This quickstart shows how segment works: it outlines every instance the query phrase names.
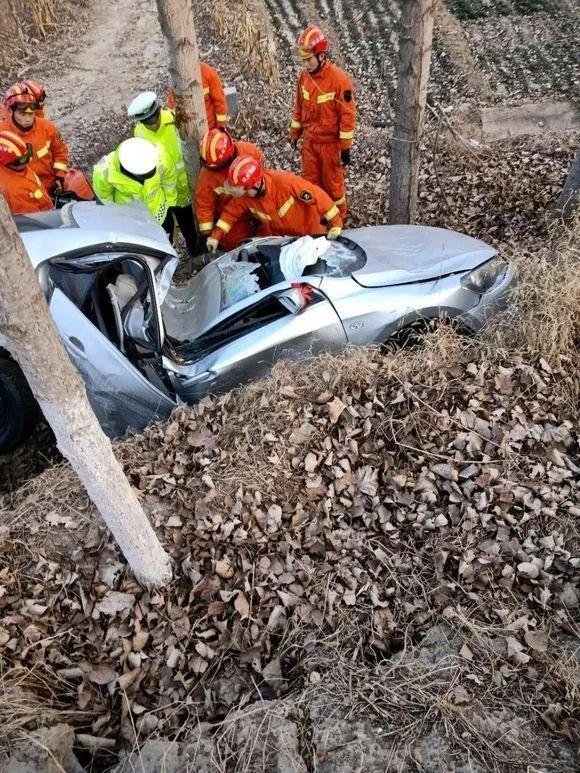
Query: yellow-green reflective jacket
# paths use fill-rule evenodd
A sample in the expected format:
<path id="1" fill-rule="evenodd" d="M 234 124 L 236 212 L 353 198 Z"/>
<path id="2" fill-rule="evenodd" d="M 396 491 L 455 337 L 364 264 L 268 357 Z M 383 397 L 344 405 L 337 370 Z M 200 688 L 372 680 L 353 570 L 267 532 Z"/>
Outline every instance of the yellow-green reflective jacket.
<path id="1" fill-rule="evenodd" d="M 160 112 L 160 126 L 157 132 L 153 131 L 143 123 L 137 123 L 134 129 L 134 136 L 148 140 L 163 149 L 168 164 L 173 164 L 176 172 L 177 186 L 177 206 L 184 207 L 191 201 L 190 194 L 183 156 L 182 144 L 175 121 L 175 116 L 172 110 L 164 108 Z"/>
<path id="2" fill-rule="evenodd" d="M 175 168 L 166 162 L 163 154 L 160 149 L 160 158 L 155 175 L 141 183 L 131 178 L 121 171 L 118 152 L 118 148 L 102 158 L 95 166 L 93 170 L 93 188 L 96 195 L 102 202 L 121 203 L 128 203 L 135 200 L 141 200 L 147 207 L 159 223 L 163 223 L 167 215 L 168 209 L 177 204 Z"/>

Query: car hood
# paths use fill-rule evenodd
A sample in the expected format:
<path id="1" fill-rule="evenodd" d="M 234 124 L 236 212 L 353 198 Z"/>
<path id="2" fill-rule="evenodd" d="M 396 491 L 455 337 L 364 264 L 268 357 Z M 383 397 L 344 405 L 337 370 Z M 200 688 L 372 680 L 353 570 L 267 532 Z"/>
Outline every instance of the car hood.
<path id="1" fill-rule="evenodd" d="M 394 225 L 361 228 L 343 231 L 343 235 L 361 246 L 366 251 L 367 259 L 364 267 L 354 272 L 352 276 L 360 284 L 367 287 L 377 287 L 429 280 L 453 273 L 471 270 L 497 253 L 496 249 L 477 239 L 449 230 L 424 226 Z"/>

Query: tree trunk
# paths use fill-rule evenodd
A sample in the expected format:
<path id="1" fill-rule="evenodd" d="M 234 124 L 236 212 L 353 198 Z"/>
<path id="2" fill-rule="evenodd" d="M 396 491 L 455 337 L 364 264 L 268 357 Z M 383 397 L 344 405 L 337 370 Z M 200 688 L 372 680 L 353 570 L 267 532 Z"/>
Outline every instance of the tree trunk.
<path id="1" fill-rule="evenodd" d="M 577 150 L 565 184 L 556 204 L 556 214 L 566 220 L 571 219 L 575 209 L 580 201 L 580 150 Z"/>
<path id="2" fill-rule="evenodd" d="M 199 55 L 193 13 L 193 2 L 189 0 L 157 0 L 158 15 L 168 52 L 170 77 L 175 92 L 176 112 L 176 121 L 184 146 L 184 159 L 191 191 L 195 189 L 200 170 L 199 151 L 200 140 L 208 129 L 199 63 Z"/>
<path id="3" fill-rule="evenodd" d="M 122 469 L 115 457 L 110 442 L 103 432 L 88 402 L 83 381 L 68 358 L 39 285 L 38 280 L 4 199 L 0 192 L 0 345 L 7 349 L 20 366 L 43 413 L 55 434 L 59 449 L 78 475 L 90 498 L 99 510 L 139 582 L 147 586 L 161 586 L 170 581 L 172 574 L 170 560 L 160 543 Z"/>
<path id="4" fill-rule="evenodd" d="M 431 56 L 432 39 L 435 8 L 439 0 L 404 0 L 400 17 L 398 75 L 394 133 L 391 149 L 391 173 L 389 197 L 389 220 L 391 224 L 414 223 L 416 218 L 418 177 L 423 117 L 425 108 Z"/>

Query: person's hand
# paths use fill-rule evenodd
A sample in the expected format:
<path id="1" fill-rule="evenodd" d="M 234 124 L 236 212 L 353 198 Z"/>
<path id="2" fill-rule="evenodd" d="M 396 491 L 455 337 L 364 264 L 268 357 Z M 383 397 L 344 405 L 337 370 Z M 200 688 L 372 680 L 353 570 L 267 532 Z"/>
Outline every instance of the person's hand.
<path id="1" fill-rule="evenodd" d="M 350 149 L 343 149 L 340 154 L 341 164 L 343 166 L 348 166 L 350 163 Z"/>
<path id="2" fill-rule="evenodd" d="M 209 253 L 215 254 L 218 248 L 219 242 L 219 240 L 215 238 L 210 236 L 206 241 L 206 246 Z"/>
<path id="3" fill-rule="evenodd" d="M 342 229 L 341 227 L 336 226 L 331 228 L 330 228 L 326 236 L 328 240 L 335 240 L 340 236 Z"/>
<path id="4" fill-rule="evenodd" d="M 52 192 L 53 196 L 60 195 L 63 191 L 63 182 L 60 178 L 56 178 L 56 179 L 53 186 Z"/>
<path id="5" fill-rule="evenodd" d="M 298 146 L 299 140 L 297 139 L 290 138 L 290 143 L 295 152 L 296 151 L 298 150 Z"/>

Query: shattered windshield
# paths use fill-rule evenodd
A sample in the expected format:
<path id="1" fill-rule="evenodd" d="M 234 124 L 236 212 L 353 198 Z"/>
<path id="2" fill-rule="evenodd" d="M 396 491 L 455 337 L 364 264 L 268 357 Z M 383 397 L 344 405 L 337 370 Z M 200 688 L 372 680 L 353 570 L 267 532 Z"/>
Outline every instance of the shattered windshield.
<path id="1" fill-rule="evenodd" d="M 255 294 L 281 283 L 293 281 L 305 276 L 346 277 L 364 266 L 366 261 L 364 250 L 346 237 L 336 241 L 307 236 L 283 241 L 264 239 L 244 246 L 212 262 L 184 284 L 171 284 L 161 307 L 166 333 L 177 341 L 192 341 L 205 332 L 214 322 L 222 312 Z"/>

